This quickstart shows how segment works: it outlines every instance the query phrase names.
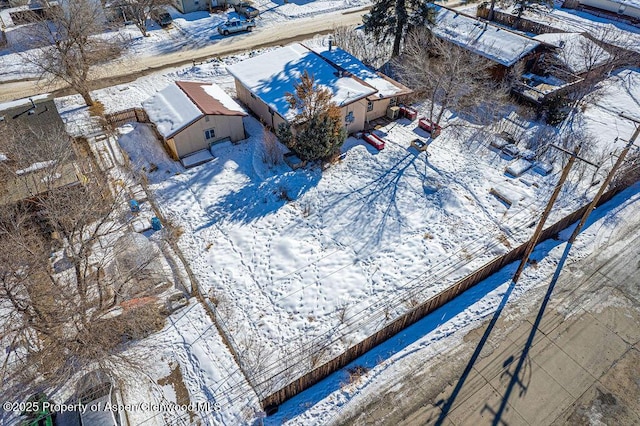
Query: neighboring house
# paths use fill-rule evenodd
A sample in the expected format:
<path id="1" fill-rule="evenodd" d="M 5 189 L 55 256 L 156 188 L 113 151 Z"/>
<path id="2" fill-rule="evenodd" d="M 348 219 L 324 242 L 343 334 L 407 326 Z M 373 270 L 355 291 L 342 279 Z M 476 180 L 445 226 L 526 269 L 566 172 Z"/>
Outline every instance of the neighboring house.
<path id="1" fill-rule="evenodd" d="M 171 3 L 177 10 L 184 14 L 199 11 L 209 11 L 211 7 L 217 6 L 218 2 L 217 0 L 172 0 Z"/>
<path id="2" fill-rule="evenodd" d="M 628 17 L 634 19 L 640 19 L 640 0 L 568 0 L 564 2 L 563 7 L 572 8 L 582 8 L 586 10 L 593 9 L 600 10 L 613 13 L 624 17 Z"/>
<path id="3" fill-rule="evenodd" d="M 432 33 L 439 38 L 447 41 L 491 61 L 496 64 L 493 70 L 494 75 L 498 78 L 502 78 L 508 70 L 522 61 L 525 69 L 530 69 L 535 63 L 546 47 L 542 42 L 514 32 L 493 24 L 442 6 L 436 6 L 438 12 Z"/>
<path id="4" fill-rule="evenodd" d="M 151 122 L 156 128 L 170 152 L 175 159 L 181 159 L 196 152 L 209 149 L 214 143 L 226 140 L 236 142 L 246 138 L 243 123 L 243 117 L 247 115 L 241 107 L 221 88 L 215 84 L 199 82 L 176 82 L 162 90 L 142 104 Z"/>
<path id="5" fill-rule="evenodd" d="M 64 126 L 53 100 L 47 94 L 0 104 L 0 173 L 0 205 L 6 205 L 29 199 L 57 188 L 78 184 L 83 176 L 76 163 L 72 140 L 67 137 Z M 52 158 L 47 149 L 48 145 L 39 144 L 46 136 L 66 138 L 61 143 L 68 142 L 71 154 L 61 163 L 58 158 Z M 30 137 L 22 142 L 30 144 L 19 156 L 12 151 L 8 136 L 14 131 Z M 30 153 L 28 158 L 24 158 L 24 153 Z"/>
<path id="6" fill-rule="evenodd" d="M 305 70 L 314 77 L 316 83 L 329 89 L 333 95 L 332 99 L 342 111 L 343 124 L 349 133 L 364 130 L 367 122 L 385 115 L 386 109 L 390 104 L 394 105 L 400 101 L 400 97 L 412 93 L 409 89 L 386 77 L 369 69 L 354 57 L 339 48 L 319 46 L 312 48 L 296 43 L 263 54 L 232 65 L 226 69 L 235 77 L 237 98 L 246 105 L 269 126 L 276 128 L 282 123 L 291 121 L 296 116 L 296 111 L 291 109 L 286 99 L 286 93 L 295 93 L 295 87 Z"/>

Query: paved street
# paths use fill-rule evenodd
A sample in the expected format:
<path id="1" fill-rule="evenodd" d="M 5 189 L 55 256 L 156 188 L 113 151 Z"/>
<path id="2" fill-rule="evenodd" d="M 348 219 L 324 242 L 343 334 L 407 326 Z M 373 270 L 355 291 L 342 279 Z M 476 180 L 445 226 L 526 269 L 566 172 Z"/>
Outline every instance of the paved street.
<path id="1" fill-rule="evenodd" d="M 92 70 L 91 78 L 92 82 L 91 86 L 92 90 L 132 81 L 139 77 L 171 67 L 179 66 L 217 56 L 224 56 L 266 47 L 286 44 L 310 38 L 317 34 L 326 34 L 332 32 L 337 27 L 345 25 L 359 25 L 362 21 L 362 17 L 369 9 L 364 8 L 354 11 L 341 11 L 329 13 L 318 17 L 302 18 L 295 21 L 295 25 L 288 21 L 259 29 L 254 32 L 221 38 L 204 47 L 177 51 L 154 56 L 131 56 L 115 61 L 107 66 L 98 67 Z M 54 91 L 63 89 L 64 85 L 60 83 L 54 84 L 35 84 L 30 79 L 21 81 L 3 82 L 0 86 L 0 102 L 31 96 L 40 93 Z"/>
<path id="2" fill-rule="evenodd" d="M 503 424 L 514 425 L 557 425 L 608 424 L 625 425 L 640 424 L 640 278 L 637 273 L 640 263 L 640 216 L 635 223 L 623 223 L 609 235 L 596 237 L 597 241 L 608 240 L 598 246 L 597 253 L 565 267 L 554 289 L 546 309 L 539 315 L 539 310 L 551 279 L 527 297 L 535 297 L 537 302 L 533 309 L 523 314 L 517 302 L 507 304 L 483 345 L 479 345 L 490 321 L 467 335 L 464 344 L 436 359 L 427 360 L 418 371 L 410 371 L 380 391 L 380 398 L 350 412 L 360 412 L 350 419 L 339 419 L 335 424 L 374 425 L 423 425 L 428 424 L 461 425 Z M 477 348 L 481 348 L 473 366 L 469 368 L 469 361 Z"/>

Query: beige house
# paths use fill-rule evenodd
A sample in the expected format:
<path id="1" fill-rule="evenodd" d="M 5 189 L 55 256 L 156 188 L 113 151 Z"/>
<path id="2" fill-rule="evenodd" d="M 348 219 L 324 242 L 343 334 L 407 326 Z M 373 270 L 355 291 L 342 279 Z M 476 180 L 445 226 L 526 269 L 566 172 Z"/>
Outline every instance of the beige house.
<path id="1" fill-rule="evenodd" d="M 243 117 L 247 115 L 242 108 L 227 94 L 218 86 L 214 84 L 198 82 L 177 82 L 160 91 L 142 104 L 151 122 L 162 137 L 169 151 L 175 159 L 181 159 L 199 151 L 208 150 L 213 144 L 227 140 L 235 142 L 246 138 L 243 123 Z"/>
<path id="2" fill-rule="evenodd" d="M 379 73 L 372 71 L 350 54 L 336 47 L 318 45 L 308 46 L 296 43 L 263 54 L 232 65 L 228 69 L 235 79 L 237 97 L 267 125 L 276 128 L 282 123 L 293 119 L 297 113 L 288 106 L 285 93 L 293 93 L 296 86 L 305 70 L 312 75 L 317 83 L 330 89 L 333 94 L 332 100 L 341 108 L 343 123 L 348 133 L 354 133 L 365 129 L 368 122 L 386 115 L 388 107 L 399 103 L 403 97 L 411 93 L 410 89 Z"/>

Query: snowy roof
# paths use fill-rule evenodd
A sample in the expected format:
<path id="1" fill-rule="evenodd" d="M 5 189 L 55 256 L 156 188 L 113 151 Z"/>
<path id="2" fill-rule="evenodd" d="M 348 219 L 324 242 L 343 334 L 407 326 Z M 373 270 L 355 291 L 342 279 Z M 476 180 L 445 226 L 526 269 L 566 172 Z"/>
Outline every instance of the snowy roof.
<path id="1" fill-rule="evenodd" d="M 613 3 L 624 5 L 635 8 L 639 8 L 640 10 L 640 0 L 607 0 Z M 581 0 L 580 3 L 589 5 L 593 7 L 597 7 L 597 3 L 590 1 Z"/>
<path id="2" fill-rule="evenodd" d="M 214 84 L 199 82 L 177 82 L 168 86 L 146 101 L 142 104 L 150 119 L 156 126 L 160 134 L 166 138 L 171 137 L 204 115 L 246 115 L 240 106 L 218 86 Z"/>
<path id="3" fill-rule="evenodd" d="M 512 65 L 542 43 L 529 38 L 509 31 L 497 26 L 490 24 L 442 7 L 436 7 L 439 11 L 436 20 L 436 25 L 432 31 L 434 35 L 471 51 L 490 60 L 508 67 Z"/>
<path id="4" fill-rule="evenodd" d="M 333 94 L 332 100 L 340 107 L 377 92 L 376 89 L 346 75 L 340 76 L 337 69 L 319 55 L 300 44 L 292 44 L 237 63 L 228 67 L 228 71 L 250 91 L 286 119 L 292 119 L 296 112 L 291 110 L 285 96 L 288 92 L 292 94 L 295 90 L 294 86 L 299 80 L 305 70 L 315 78 L 316 83 L 330 89 Z"/>
<path id="5" fill-rule="evenodd" d="M 591 68 L 598 66 L 608 61 L 610 57 L 609 53 L 603 49 L 590 39 L 579 33 L 548 33 L 535 36 L 534 39 L 553 45 L 560 49 L 556 52 L 556 56 L 572 73 L 579 74 L 587 71 Z"/>
<path id="6" fill-rule="evenodd" d="M 326 46 L 322 44 L 318 43 L 312 46 L 308 46 L 315 52 L 319 54 L 341 68 L 363 81 L 377 90 L 376 96 L 383 98 L 411 93 L 411 90 L 397 82 L 370 69 L 355 57 L 340 48 Z"/>
<path id="7" fill-rule="evenodd" d="M 0 112 L 11 109 L 19 107 L 26 106 L 30 105 L 32 102 L 37 103 L 41 101 L 51 99 L 51 96 L 48 94 L 42 94 L 40 95 L 33 96 L 29 98 L 24 98 L 16 100 L 0 103 Z"/>

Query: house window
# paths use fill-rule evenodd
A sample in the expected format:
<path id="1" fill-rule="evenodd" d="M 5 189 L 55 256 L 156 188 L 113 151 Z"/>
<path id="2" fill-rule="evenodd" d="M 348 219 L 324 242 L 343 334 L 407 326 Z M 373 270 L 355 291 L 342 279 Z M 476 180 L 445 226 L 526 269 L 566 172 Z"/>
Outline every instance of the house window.
<path id="1" fill-rule="evenodd" d="M 397 100 L 394 96 L 393 98 L 390 98 L 389 102 L 389 106 L 395 106 L 397 102 Z"/>
<path id="2" fill-rule="evenodd" d="M 205 138 L 206 140 L 210 140 L 215 138 L 215 133 L 214 129 L 208 129 L 204 131 L 205 135 Z"/>
<path id="3" fill-rule="evenodd" d="M 373 110 L 373 102 L 369 101 L 367 103 L 367 111 L 369 112 Z"/>
<path id="4" fill-rule="evenodd" d="M 210 117 L 209 116 L 205 116 L 205 121 L 208 122 L 210 121 Z"/>
<path id="5" fill-rule="evenodd" d="M 345 122 L 348 123 L 352 123 L 354 120 L 354 115 L 352 111 L 349 111 L 345 117 Z"/>

